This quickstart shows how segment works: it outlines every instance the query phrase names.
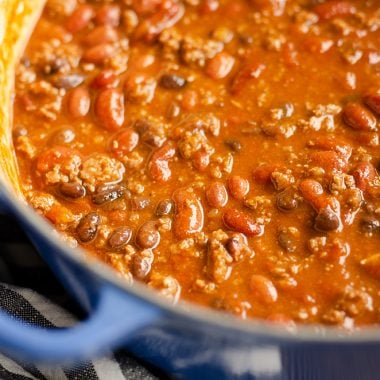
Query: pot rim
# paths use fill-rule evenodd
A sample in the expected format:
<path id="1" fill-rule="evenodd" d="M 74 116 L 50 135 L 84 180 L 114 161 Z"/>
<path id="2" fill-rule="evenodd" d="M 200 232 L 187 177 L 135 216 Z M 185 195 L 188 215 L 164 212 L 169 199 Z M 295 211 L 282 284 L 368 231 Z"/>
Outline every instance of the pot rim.
<path id="1" fill-rule="evenodd" d="M 159 296 L 157 292 L 144 284 L 137 282 L 130 284 L 118 277 L 112 269 L 98 259 L 92 258 L 81 248 L 72 248 L 56 237 L 57 233 L 48 222 L 28 205 L 10 192 L 9 186 L 0 179 L 0 187 L 4 197 L 3 201 L 17 219 L 31 226 L 51 245 L 58 251 L 50 254 L 62 254 L 79 265 L 98 276 L 103 280 L 145 301 L 158 307 L 168 314 L 193 320 L 202 323 L 210 324 L 228 330 L 247 334 L 247 333 L 270 340 L 281 340 L 293 343 L 329 343 L 339 344 L 356 343 L 360 344 L 367 343 L 375 343 L 380 341 L 380 330 L 378 326 L 365 327 L 358 330 L 348 331 L 335 327 L 320 325 L 297 325 L 296 331 L 288 331 L 285 326 L 278 326 L 264 320 L 243 320 L 237 317 L 203 307 L 187 301 L 181 301 L 174 305 Z"/>

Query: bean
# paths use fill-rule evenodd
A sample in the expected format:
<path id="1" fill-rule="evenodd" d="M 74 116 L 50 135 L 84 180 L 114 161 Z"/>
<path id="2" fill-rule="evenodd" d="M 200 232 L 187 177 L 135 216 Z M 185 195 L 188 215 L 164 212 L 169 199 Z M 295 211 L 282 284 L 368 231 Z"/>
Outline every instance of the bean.
<path id="1" fill-rule="evenodd" d="M 86 191 L 84 187 L 80 183 L 76 182 L 69 182 L 67 183 L 63 183 L 59 185 L 59 192 L 65 197 L 73 199 L 76 199 L 84 197 L 86 195 Z"/>
<path id="2" fill-rule="evenodd" d="M 120 198 L 125 194 L 125 189 L 126 188 L 121 185 L 108 184 L 103 186 L 98 187 L 92 197 L 92 202 L 97 205 L 102 205 Z"/>
<path id="3" fill-rule="evenodd" d="M 180 89 L 186 86 L 187 82 L 187 80 L 181 76 L 174 74 L 165 74 L 163 75 L 162 75 L 159 81 L 160 86 L 166 89 Z"/>
<path id="4" fill-rule="evenodd" d="M 345 1 L 335 0 L 331 0 L 317 5 L 313 7 L 313 12 L 317 14 L 320 20 L 324 21 L 332 19 L 336 17 L 349 16 L 347 15 L 355 14 L 356 10 L 355 6 Z"/>
<path id="5" fill-rule="evenodd" d="M 79 74 L 63 74 L 65 75 L 60 75 L 54 82 L 55 87 L 64 89 L 68 90 L 76 87 L 83 83 L 85 78 L 83 75 Z"/>
<path id="6" fill-rule="evenodd" d="M 221 208 L 225 206 L 227 204 L 228 200 L 228 196 L 227 191 L 224 185 L 220 182 L 214 182 L 210 184 L 210 185 L 206 190 L 206 197 L 208 202 L 211 207 L 217 208 Z"/>
<path id="7" fill-rule="evenodd" d="M 119 91 L 112 88 L 101 90 L 98 96 L 95 103 L 95 113 L 100 123 L 105 129 L 113 131 L 114 130 L 118 130 L 124 123 L 124 99 L 123 94 Z"/>
<path id="8" fill-rule="evenodd" d="M 232 140 L 228 139 L 224 141 L 225 145 L 230 148 L 233 152 L 237 152 L 241 151 L 242 147 L 241 143 L 239 141 L 235 140 Z"/>
<path id="9" fill-rule="evenodd" d="M 145 249 L 153 249 L 157 247 L 159 245 L 160 241 L 160 233 L 157 229 L 156 223 L 153 221 L 149 221 L 145 223 L 138 229 L 136 236 L 136 243 L 140 248 Z"/>
<path id="10" fill-rule="evenodd" d="M 259 236 L 263 234 L 263 226 L 257 223 L 250 215 L 245 212 L 235 209 L 230 208 L 224 211 L 222 218 L 225 225 L 229 228 L 235 231 L 240 232 L 248 236 Z"/>
<path id="11" fill-rule="evenodd" d="M 320 167 L 324 169 L 325 171 L 330 173 L 334 171 L 346 171 L 347 169 L 348 162 L 342 158 L 342 157 L 339 153 L 332 151 L 318 151 L 316 152 L 312 152 L 309 156 L 312 165 Z"/>
<path id="12" fill-rule="evenodd" d="M 230 237 L 225 244 L 225 247 L 227 251 L 236 263 L 248 257 L 252 258 L 253 257 L 255 253 L 249 248 L 246 236 L 244 234 L 238 233 Z"/>
<path id="13" fill-rule="evenodd" d="M 271 177 L 273 172 L 280 168 L 276 165 L 270 164 L 262 164 L 253 170 L 252 175 L 253 175 L 253 179 L 258 183 L 263 184 L 270 184 L 271 182 Z"/>
<path id="14" fill-rule="evenodd" d="M 374 181 L 377 176 L 377 173 L 375 168 L 370 162 L 366 162 L 365 161 L 358 163 L 354 170 L 353 170 L 352 174 L 355 180 L 356 185 L 360 190 L 364 191 L 368 190 L 368 188 L 372 186 Z"/>
<path id="15" fill-rule="evenodd" d="M 228 179 L 227 184 L 230 193 L 232 197 L 238 200 L 242 200 L 248 193 L 250 188 L 248 180 L 240 176 L 234 175 Z"/>
<path id="16" fill-rule="evenodd" d="M 96 14 L 95 19 L 96 23 L 102 25 L 108 25 L 113 26 L 115 27 L 119 25 L 120 21 L 121 12 L 120 11 L 120 6 L 115 4 L 103 4 L 98 10 Z"/>
<path id="17" fill-rule="evenodd" d="M 364 95 L 363 99 L 365 104 L 378 116 L 380 116 L 380 88 L 368 92 Z"/>
<path id="18" fill-rule="evenodd" d="M 286 252 L 291 253 L 296 251 L 297 247 L 298 238 L 293 234 L 291 233 L 286 229 L 280 229 L 278 233 L 277 238 L 279 244 L 281 248 L 285 250 Z"/>
<path id="19" fill-rule="evenodd" d="M 108 88 L 111 87 L 115 87 L 119 84 L 119 80 L 117 76 L 113 70 L 106 69 L 101 71 L 100 71 L 98 75 L 95 77 L 91 83 L 91 87 L 98 89 Z"/>
<path id="20" fill-rule="evenodd" d="M 92 47 L 100 44 L 104 44 L 117 41 L 118 39 L 118 35 L 116 30 L 112 27 L 105 25 L 103 26 L 99 26 L 94 29 L 84 37 L 83 42 L 86 45 Z"/>
<path id="21" fill-rule="evenodd" d="M 68 110 L 70 115 L 74 118 L 78 118 L 86 116 L 89 111 L 90 107 L 90 95 L 88 89 L 84 87 L 78 87 L 70 91 L 68 95 Z"/>
<path id="22" fill-rule="evenodd" d="M 316 216 L 314 225 L 315 229 L 323 232 L 327 232 L 336 230 L 340 228 L 341 224 L 341 222 L 339 216 L 329 207 L 325 207 L 327 208 L 323 208 L 319 211 L 317 216 Z"/>
<path id="23" fill-rule="evenodd" d="M 310 203 L 315 207 L 316 207 L 320 198 L 323 193 L 323 188 L 321 184 L 319 182 L 312 179 L 307 179 L 300 182 L 299 187 L 301 194 L 306 201 Z"/>
<path id="24" fill-rule="evenodd" d="M 175 155 L 176 151 L 175 146 L 172 142 L 168 141 L 161 147 L 154 151 L 149 161 L 148 166 L 148 170 L 150 177 L 154 180 L 158 182 L 167 182 L 171 177 L 171 171 L 169 165 L 169 161 L 173 159 Z"/>
<path id="25" fill-rule="evenodd" d="M 257 299 L 260 302 L 267 304 L 275 303 L 278 298 L 278 293 L 276 288 L 271 280 L 264 276 L 260 275 L 251 275 L 249 286 L 253 294 Z"/>
<path id="26" fill-rule="evenodd" d="M 94 16 L 94 11 L 92 7 L 93 6 L 83 4 L 83 5 L 78 6 L 74 12 L 70 15 L 65 24 L 66 29 L 71 33 L 74 34 L 80 31 L 86 27 Z"/>
<path id="27" fill-rule="evenodd" d="M 172 213 L 174 207 L 173 202 L 173 201 L 169 199 L 166 199 L 159 202 L 156 209 L 155 214 L 158 217 L 169 215 Z"/>
<path id="28" fill-rule="evenodd" d="M 368 131 L 368 132 L 377 130 L 376 123 L 376 119 L 373 113 L 359 103 L 349 103 L 344 107 L 342 117 L 344 122 L 353 129 L 363 131 Z"/>
<path id="29" fill-rule="evenodd" d="M 131 152 L 137 147 L 139 140 L 139 134 L 131 128 L 128 128 L 120 132 L 119 132 L 112 137 L 110 143 L 110 149 L 117 157 L 121 158 Z"/>
<path id="30" fill-rule="evenodd" d="M 146 278 L 151 270 L 151 268 L 154 258 L 153 252 L 149 249 L 136 253 L 133 257 L 132 267 L 132 271 L 134 275 L 137 279 L 142 280 Z"/>
<path id="31" fill-rule="evenodd" d="M 293 210 L 297 208 L 298 206 L 298 202 L 295 196 L 294 190 L 290 188 L 287 188 L 281 192 L 276 194 L 276 203 L 279 210 L 285 212 Z"/>
<path id="32" fill-rule="evenodd" d="M 374 217 L 368 216 L 366 216 L 361 219 L 359 223 L 361 231 L 367 233 L 372 233 L 380 231 L 380 220 Z"/>
<path id="33" fill-rule="evenodd" d="M 149 207 L 150 203 L 151 203 L 150 198 L 144 197 L 132 197 L 130 201 L 131 209 L 131 210 L 136 211 L 142 210 L 148 207 Z"/>
<path id="34" fill-rule="evenodd" d="M 83 54 L 82 59 L 84 62 L 91 63 L 99 65 L 104 63 L 105 60 L 113 56 L 115 52 L 115 50 L 113 46 L 109 44 L 100 44 L 89 48 Z"/>
<path id="35" fill-rule="evenodd" d="M 132 235 L 132 231 L 129 227 L 123 226 L 115 229 L 110 235 L 110 236 L 108 240 L 108 244 L 110 248 L 116 250 L 120 249 L 130 242 L 130 240 Z"/>
<path id="36" fill-rule="evenodd" d="M 96 213 L 95 212 L 91 212 L 83 217 L 79 223 L 76 229 L 77 234 L 79 239 L 82 243 L 88 243 L 95 239 L 101 220 L 100 216 Z"/>
<path id="37" fill-rule="evenodd" d="M 230 73 L 234 65 L 235 61 L 234 57 L 229 54 L 224 52 L 220 52 L 207 62 L 206 69 L 206 74 L 215 80 L 220 79 L 227 77 Z"/>
<path id="38" fill-rule="evenodd" d="M 202 204 L 191 189 L 179 189 L 173 194 L 173 198 L 175 205 L 175 211 L 176 211 L 173 222 L 173 231 L 175 236 L 179 239 L 184 239 L 202 230 L 204 223 L 204 214 Z"/>

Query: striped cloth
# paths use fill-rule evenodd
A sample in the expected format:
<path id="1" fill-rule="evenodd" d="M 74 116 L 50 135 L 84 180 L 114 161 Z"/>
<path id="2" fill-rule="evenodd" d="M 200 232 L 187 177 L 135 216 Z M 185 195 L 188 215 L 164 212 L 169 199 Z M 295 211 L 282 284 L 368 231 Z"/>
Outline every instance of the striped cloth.
<path id="1" fill-rule="evenodd" d="M 12 315 L 32 324 L 44 327 L 67 327 L 73 325 L 84 316 L 82 310 L 67 294 L 46 265 L 35 251 L 22 231 L 12 220 L 0 214 L 0 307 Z M 111 354 L 106 357 L 72 368 L 58 367 L 51 367 L 27 364 L 16 361 L 0 353 L 0 380 L 120 380 L 142 380 L 165 379 L 167 376 L 134 358 L 128 353 L 123 350 Z"/>

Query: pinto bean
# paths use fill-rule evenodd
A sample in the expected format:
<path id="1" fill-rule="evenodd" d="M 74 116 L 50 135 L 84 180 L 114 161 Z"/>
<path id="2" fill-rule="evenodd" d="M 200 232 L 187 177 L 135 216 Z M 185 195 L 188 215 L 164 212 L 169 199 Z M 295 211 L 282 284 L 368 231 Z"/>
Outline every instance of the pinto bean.
<path id="1" fill-rule="evenodd" d="M 175 204 L 175 214 L 173 222 L 173 227 L 174 235 L 179 239 L 183 239 L 192 235 L 193 234 L 201 231 L 204 224 L 204 213 L 202 205 L 198 198 L 190 188 L 177 190 L 173 195 L 173 199 Z"/>
<path id="2" fill-rule="evenodd" d="M 117 130 L 123 125 L 124 121 L 124 98 L 123 94 L 119 91 L 112 88 L 101 90 L 98 96 L 95 103 L 95 113 L 99 121 L 104 128 L 108 130 Z"/>
<path id="3" fill-rule="evenodd" d="M 135 277 L 140 280 L 144 280 L 148 275 L 151 270 L 151 267 L 154 259 L 154 255 L 152 251 L 153 250 L 147 249 L 140 252 L 138 252 L 133 256 L 132 267 L 132 271 Z"/>
<path id="4" fill-rule="evenodd" d="M 324 21 L 332 19 L 337 17 L 341 17 L 351 15 L 356 13 L 356 9 L 354 5 L 346 1 L 334 0 L 330 0 L 332 1 L 327 1 L 317 5 L 313 7 L 312 11 L 317 14 L 320 20 Z"/>
<path id="5" fill-rule="evenodd" d="M 123 226 L 115 229 L 110 235 L 108 240 L 108 244 L 110 248 L 114 250 L 118 250 L 125 246 L 125 245 L 129 243 L 130 240 L 132 235 L 132 231 L 129 227 Z"/>
<path id="6" fill-rule="evenodd" d="M 82 243 L 88 243 L 95 239 L 101 220 L 100 216 L 96 213 L 95 212 L 91 212 L 83 217 L 79 223 L 76 229 L 77 234 L 79 239 Z"/>
<path id="7" fill-rule="evenodd" d="M 224 185 L 220 182 L 212 182 L 206 190 L 206 197 L 208 202 L 211 207 L 218 208 L 224 207 L 227 204 L 228 200 L 228 196 L 227 191 Z"/>
<path id="8" fill-rule="evenodd" d="M 248 180 L 240 176 L 234 175 L 229 178 L 227 182 L 228 188 L 230 193 L 232 197 L 238 200 L 241 200 L 248 194 L 250 187 Z"/>
<path id="9" fill-rule="evenodd" d="M 148 170 L 150 177 L 154 180 L 158 182 L 167 182 L 171 177 L 171 171 L 169 165 L 169 161 L 173 159 L 175 155 L 176 151 L 175 146 L 172 142 L 168 141 L 161 147 L 156 150 L 152 155 L 148 164 Z"/>
<path id="10" fill-rule="evenodd" d="M 104 44 L 117 41 L 118 37 L 118 35 L 116 29 L 112 27 L 105 25 L 103 26 L 99 26 L 94 29 L 83 38 L 85 39 L 82 40 L 85 45 L 92 47 L 100 44 Z"/>
<path id="11" fill-rule="evenodd" d="M 68 95 L 68 103 L 67 103 L 69 114 L 74 118 L 78 118 L 86 116 L 89 111 L 90 107 L 90 95 L 88 89 L 85 87 L 78 87 L 71 91 Z"/>
<path id="12" fill-rule="evenodd" d="M 174 207 L 173 202 L 171 199 L 166 199 L 159 202 L 156 209 L 155 214 L 158 217 L 166 216 L 171 214 Z"/>
<path id="13" fill-rule="evenodd" d="M 377 173 L 375 167 L 369 162 L 363 162 L 365 161 L 358 163 L 352 174 L 355 180 L 356 185 L 360 190 L 365 191 L 373 184 L 373 182 L 377 176 Z"/>
<path id="14" fill-rule="evenodd" d="M 120 198 L 125 194 L 125 187 L 121 185 L 117 184 L 112 184 L 108 185 L 109 184 L 102 186 L 98 187 L 92 197 L 92 202 L 97 205 L 102 205 Z"/>
<path id="15" fill-rule="evenodd" d="M 136 236 L 136 243 L 140 248 L 145 249 L 153 249 L 157 247 L 160 242 L 160 233 L 157 228 L 156 222 L 152 221 L 149 221 L 145 223 L 138 229 Z"/>
<path id="16" fill-rule="evenodd" d="M 248 236 L 258 236 L 263 234 L 263 226 L 257 223 L 248 213 L 235 209 L 231 208 L 224 211 L 222 218 L 225 225 L 229 228 L 235 231 L 240 232 Z"/>
<path id="17" fill-rule="evenodd" d="M 130 199 L 131 210 L 136 211 L 142 210 L 148 207 L 149 207 L 150 203 L 151 203 L 150 198 L 144 197 L 139 197 L 135 196 Z"/>
<path id="18" fill-rule="evenodd" d="M 78 182 L 69 182 L 67 183 L 61 183 L 59 186 L 59 191 L 64 197 L 72 199 L 76 199 L 84 197 L 86 194 L 86 190 L 83 185 L 82 185 Z"/>
<path id="19" fill-rule="evenodd" d="M 76 87 L 80 85 L 84 82 L 85 77 L 83 75 L 79 74 L 65 74 L 58 76 L 54 81 L 54 86 L 60 89 L 64 89 L 68 90 Z"/>
<path id="20" fill-rule="evenodd" d="M 251 275 L 249 286 L 255 298 L 260 302 L 267 304 L 271 304 L 276 302 L 278 298 L 278 293 L 276 288 L 271 280 L 264 276 L 260 275 Z"/>
<path id="21" fill-rule="evenodd" d="M 363 99 L 365 104 L 378 116 L 380 116 L 380 88 L 373 90 L 369 91 L 364 95 Z"/>
<path id="22" fill-rule="evenodd" d="M 74 12 L 69 16 L 65 24 L 66 29 L 73 34 L 77 33 L 86 27 L 94 16 L 95 14 L 93 7 L 89 5 L 83 4 L 76 8 Z"/>
<path id="23" fill-rule="evenodd" d="M 365 131 L 374 131 L 377 129 L 376 124 L 376 119 L 372 112 L 370 111 L 361 104 L 352 102 L 347 104 L 343 110 L 342 118 L 344 122 L 354 130 Z"/>

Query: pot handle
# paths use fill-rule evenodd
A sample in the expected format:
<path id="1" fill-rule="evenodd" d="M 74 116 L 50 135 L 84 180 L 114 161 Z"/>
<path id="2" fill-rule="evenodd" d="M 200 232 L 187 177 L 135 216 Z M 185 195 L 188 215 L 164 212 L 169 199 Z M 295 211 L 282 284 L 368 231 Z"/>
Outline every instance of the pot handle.
<path id="1" fill-rule="evenodd" d="M 120 290 L 109 285 L 103 285 L 99 293 L 97 305 L 88 319 L 73 327 L 52 329 L 37 327 L 16 319 L 4 312 L 0 312 L 0 350 L 14 358 L 28 362 L 37 362 L 51 364 L 66 364 L 84 361 L 106 353 L 110 350 L 118 347 L 124 343 L 138 330 L 159 320 L 162 313 L 158 308 Z"/>

